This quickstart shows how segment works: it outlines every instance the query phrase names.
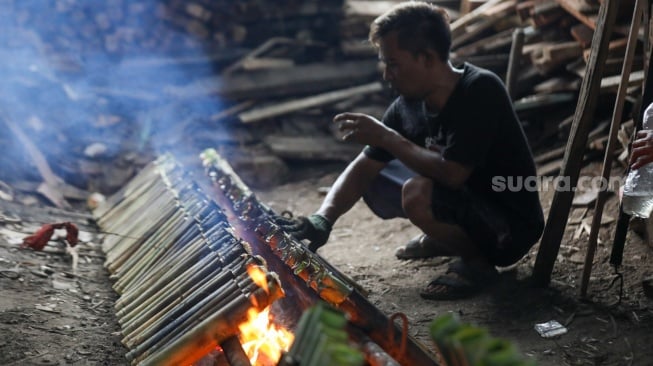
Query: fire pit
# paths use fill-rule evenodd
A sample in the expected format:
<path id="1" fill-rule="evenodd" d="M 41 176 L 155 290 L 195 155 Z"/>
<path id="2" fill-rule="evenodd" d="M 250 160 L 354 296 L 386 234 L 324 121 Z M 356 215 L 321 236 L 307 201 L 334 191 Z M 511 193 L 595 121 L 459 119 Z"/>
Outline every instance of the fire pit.
<path id="1" fill-rule="evenodd" d="M 130 350 L 126 357 L 135 365 L 187 364 L 276 365 L 296 339 L 290 330 L 295 329 L 301 314 L 321 301 L 347 315 L 346 337 L 372 361 L 371 353 L 382 354 L 389 364 L 420 365 L 436 364 L 431 355 L 407 335 L 407 323 L 401 329 L 365 299 L 357 289 L 357 285 L 324 260 L 275 225 L 271 219 L 272 211 L 258 200 L 224 160 L 212 149 L 201 154 L 209 181 L 204 190 L 168 155 L 160 157 L 94 212 L 103 231 L 120 235 L 108 235 L 102 245 L 107 257 L 105 264 L 115 281 L 114 288 L 121 296 L 114 306 L 122 328 L 123 342 Z"/>

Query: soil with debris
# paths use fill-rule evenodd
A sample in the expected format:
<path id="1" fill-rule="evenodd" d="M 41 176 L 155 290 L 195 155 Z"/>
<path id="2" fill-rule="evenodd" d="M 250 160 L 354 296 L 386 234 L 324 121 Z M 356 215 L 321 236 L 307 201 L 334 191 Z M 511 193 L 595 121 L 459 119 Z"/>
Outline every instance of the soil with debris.
<path id="1" fill-rule="evenodd" d="M 31 206 L 0 200 L 0 286 L 2 295 L 0 299 L 0 365 L 127 365 L 124 356 L 127 350 L 120 343 L 119 328 L 113 312 L 113 304 L 118 297 L 111 287 L 107 272 L 103 266 L 104 257 L 91 215 L 86 213 Z M 65 230 L 57 231 L 43 251 L 19 248 L 23 238 L 36 232 L 44 223 L 74 222 L 80 230 L 79 237 L 81 242 L 74 247 L 78 257 L 75 269 L 71 253 L 66 251 Z M 16 196 L 16 201 L 26 201 Z"/>
<path id="2" fill-rule="evenodd" d="M 568 224 L 549 288 L 532 287 L 529 281 L 539 246 L 533 247 L 530 253 L 512 269 L 501 274 L 502 280 L 476 297 L 459 301 L 435 301 L 422 299 L 418 294 L 436 275 L 443 273 L 450 258 L 403 261 L 395 259 L 394 250 L 421 232 L 405 219 L 382 220 L 373 215 L 361 200 L 335 224 L 328 244 L 317 252 L 369 291 L 369 300 L 387 314 L 402 312 L 408 316 L 412 336 L 432 349 L 427 326 L 436 317 L 447 312 L 457 312 L 463 321 L 488 328 L 493 335 L 514 341 L 523 353 L 536 358 L 539 365 L 651 365 L 653 358 L 653 301 L 642 292 L 642 280 L 653 275 L 653 250 L 636 234 L 629 232 L 621 271 L 624 279 L 623 295 L 619 304 L 619 283 L 610 286 L 616 276 L 609 260 L 617 213 L 618 198 L 614 194 L 606 204 L 589 288 L 587 300 L 580 299 L 580 285 L 588 238 L 587 228 L 591 225 L 594 204 L 574 207 L 571 213 L 573 223 Z M 333 183 L 339 171 L 335 169 L 332 173 L 304 172 L 297 181 L 258 194 L 260 200 L 279 212 L 288 210 L 300 215 L 309 214 L 318 209 L 326 187 Z M 554 320 L 566 326 L 568 333 L 554 338 L 543 338 L 535 331 L 534 325 Z M 541 194 L 546 218 L 554 191 Z M 588 171 L 600 171 L 599 164 L 587 167 Z M 587 197 L 579 191 L 576 198 Z"/>
<path id="3" fill-rule="evenodd" d="M 623 294 L 619 303 L 620 288 L 609 259 L 617 209 L 617 198 L 613 195 L 607 203 L 589 288 L 589 299 L 583 300 L 579 297 L 580 281 L 588 238 L 587 228 L 592 216 L 593 204 L 573 208 L 549 288 L 533 288 L 529 282 L 538 247 L 511 269 L 501 274 L 502 280 L 476 297 L 459 301 L 432 301 L 420 299 L 419 292 L 432 279 L 446 268 L 447 258 L 425 260 L 399 261 L 394 256 L 394 250 L 417 234 L 418 230 L 405 219 L 380 220 L 361 201 L 336 223 L 328 245 L 318 253 L 369 291 L 369 300 L 387 314 L 402 312 L 408 316 L 412 336 L 429 348 L 428 325 L 436 317 L 447 312 L 457 312 L 464 321 L 488 328 L 493 335 L 515 341 L 522 352 L 537 359 L 539 365 L 650 365 L 653 358 L 653 301 L 643 293 L 642 280 L 653 275 L 651 247 L 635 233 L 629 231 L 623 265 L 620 269 L 624 279 Z M 127 365 L 124 355 L 128 351 L 120 343 L 119 329 L 112 306 L 117 297 L 111 288 L 111 281 L 102 265 L 103 256 L 99 248 L 100 240 L 89 214 L 26 206 L 12 202 L 0 200 L 0 316 L 0 365 Z M 326 170 L 324 166 L 319 169 L 297 169 L 291 182 L 271 189 L 256 191 L 259 199 L 277 211 L 289 210 L 299 215 L 309 214 L 318 208 L 323 198 L 322 187 L 330 186 L 343 166 L 333 166 Z M 82 243 L 77 246 L 79 258 L 76 270 L 62 240 L 53 239 L 43 253 L 19 248 L 22 238 L 35 232 L 42 223 L 70 221 L 80 226 Z M 567 328 L 568 333 L 552 338 L 543 338 L 534 329 L 535 324 L 556 320 Z M 546 213 L 554 192 L 544 192 L 542 196 Z"/>

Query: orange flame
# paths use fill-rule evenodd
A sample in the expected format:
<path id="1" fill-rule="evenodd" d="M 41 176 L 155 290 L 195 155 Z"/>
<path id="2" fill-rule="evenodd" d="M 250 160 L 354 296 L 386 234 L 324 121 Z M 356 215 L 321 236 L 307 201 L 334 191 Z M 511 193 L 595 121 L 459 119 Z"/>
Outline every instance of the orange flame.
<path id="1" fill-rule="evenodd" d="M 285 329 L 276 325 L 271 322 L 271 317 L 268 307 L 260 312 L 253 308 L 248 311 L 248 320 L 239 326 L 240 334 L 239 336 L 243 349 L 249 358 L 252 365 L 259 366 L 277 365 L 278 362 L 283 352 L 289 349 L 294 339 L 294 335 Z"/>
<path id="2" fill-rule="evenodd" d="M 252 279 L 255 284 L 261 288 L 263 288 L 269 295 L 269 289 L 267 281 L 265 272 L 258 266 L 254 265 L 247 266 L 247 271 L 249 275 Z"/>

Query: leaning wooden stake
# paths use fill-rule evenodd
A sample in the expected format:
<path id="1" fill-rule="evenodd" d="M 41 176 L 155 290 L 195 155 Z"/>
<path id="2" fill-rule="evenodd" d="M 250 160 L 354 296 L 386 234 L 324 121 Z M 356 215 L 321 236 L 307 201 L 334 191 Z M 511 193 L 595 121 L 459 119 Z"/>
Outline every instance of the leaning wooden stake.
<path id="1" fill-rule="evenodd" d="M 605 0 L 601 5 L 596 29 L 592 43 L 592 49 L 576 110 L 561 170 L 561 183 L 568 183 L 564 190 L 556 188 L 533 271 L 533 280 L 536 285 L 545 286 L 549 284 L 552 271 L 558 253 L 574 195 L 573 187 L 576 187 L 580 173 L 584 152 L 598 102 L 600 86 L 603 70 L 608 54 L 608 45 L 617 14 L 619 4 L 619 0 Z"/>
<path id="2" fill-rule="evenodd" d="M 613 154 L 622 117 L 625 98 L 628 87 L 628 81 L 632 66 L 642 14 L 644 0 L 637 0 L 634 11 L 626 51 L 626 55 L 623 62 L 622 74 L 612 118 L 608 142 L 605 153 L 603 162 L 602 175 L 603 182 L 608 182 L 610 177 Z M 587 294 L 587 290 L 593 262 L 604 205 L 609 192 L 607 185 L 602 187 L 596 200 L 593 218 L 589 237 L 588 248 L 586 255 L 581 283 L 580 295 L 584 298 Z"/>

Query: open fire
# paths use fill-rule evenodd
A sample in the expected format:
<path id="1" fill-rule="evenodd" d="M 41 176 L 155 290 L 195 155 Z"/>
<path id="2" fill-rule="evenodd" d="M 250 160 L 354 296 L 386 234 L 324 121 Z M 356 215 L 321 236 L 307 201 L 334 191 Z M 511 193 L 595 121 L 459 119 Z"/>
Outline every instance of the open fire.
<path id="1" fill-rule="evenodd" d="M 289 349 L 294 339 L 294 335 L 287 330 L 273 323 L 273 317 L 270 313 L 270 308 L 269 306 L 259 312 L 254 307 L 248 310 L 247 321 L 239 325 L 240 334 L 239 337 L 243 349 L 249 358 L 252 365 L 263 366 L 272 365 L 276 365 L 281 357 L 282 353 Z M 248 266 L 247 272 L 257 285 L 264 289 L 268 289 L 265 273 L 257 266 Z"/>

